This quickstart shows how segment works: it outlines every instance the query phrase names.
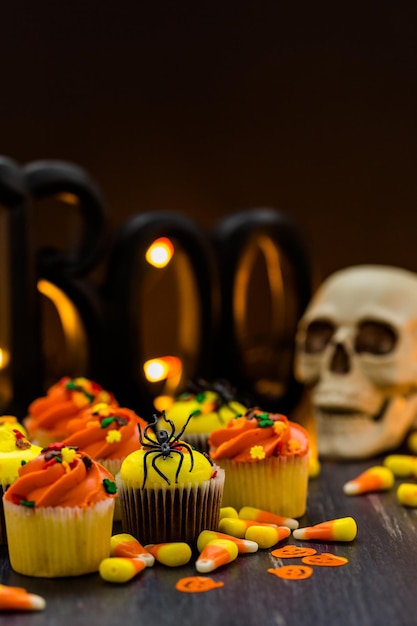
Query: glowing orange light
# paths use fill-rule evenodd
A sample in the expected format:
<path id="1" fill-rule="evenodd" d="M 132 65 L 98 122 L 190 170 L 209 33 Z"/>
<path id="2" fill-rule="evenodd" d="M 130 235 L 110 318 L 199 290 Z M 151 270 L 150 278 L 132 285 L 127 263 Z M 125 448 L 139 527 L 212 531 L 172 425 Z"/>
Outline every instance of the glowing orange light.
<path id="1" fill-rule="evenodd" d="M 5 369 L 7 366 L 9 362 L 9 353 L 6 351 L 8 350 L 2 349 L 0 347 L 0 369 Z"/>
<path id="2" fill-rule="evenodd" d="M 153 359 L 146 361 L 143 366 L 146 378 L 150 382 L 158 382 L 177 375 L 181 371 L 182 365 L 181 361 L 179 358 L 171 356 L 166 356 Z"/>
<path id="3" fill-rule="evenodd" d="M 157 268 L 162 268 L 166 266 L 170 261 L 174 253 L 174 247 L 172 243 L 167 237 L 162 237 L 155 240 L 148 249 L 145 255 L 147 262 Z"/>

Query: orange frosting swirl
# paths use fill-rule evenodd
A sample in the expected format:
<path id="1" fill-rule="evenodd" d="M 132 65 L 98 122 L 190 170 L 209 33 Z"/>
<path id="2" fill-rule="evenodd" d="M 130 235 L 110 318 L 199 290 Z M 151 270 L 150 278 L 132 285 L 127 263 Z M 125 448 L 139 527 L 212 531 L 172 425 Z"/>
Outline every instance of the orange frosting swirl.
<path id="1" fill-rule="evenodd" d="M 105 390 L 97 383 L 85 378 L 77 378 L 63 377 L 47 391 L 47 395 L 36 399 L 29 405 L 28 415 L 23 422 L 31 437 L 36 436 L 36 429 L 49 431 L 55 440 L 59 440 L 67 435 L 67 422 L 77 416 L 87 407 L 99 403 L 118 405 L 112 393 Z"/>
<path id="2" fill-rule="evenodd" d="M 98 460 L 113 459 L 122 459 L 132 452 L 141 448 L 138 433 L 138 425 L 140 425 L 143 431 L 148 424 L 131 409 L 102 404 L 98 404 L 85 410 L 80 417 L 75 418 L 68 423 L 68 430 L 71 434 L 61 442 L 68 446 L 77 446 L 93 458 Z"/>
<path id="3" fill-rule="evenodd" d="M 212 459 L 232 459 L 237 462 L 258 462 L 273 456 L 304 455 L 308 450 L 308 435 L 306 430 L 297 424 L 290 422 L 286 416 L 279 414 L 271 414 L 256 408 L 248 410 L 244 416 L 231 419 L 225 428 L 218 429 L 211 434 L 209 439 L 210 455 Z"/>
<path id="4" fill-rule="evenodd" d="M 15 504 L 19 504 L 31 507 L 78 507 L 85 508 L 111 497 L 116 498 L 116 488 L 112 474 L 103 467 L 81 451 L 58 444 L 50 444 L 42 453 L 19 468 L 19 478 L 9 487 L 4 497 Z"/>

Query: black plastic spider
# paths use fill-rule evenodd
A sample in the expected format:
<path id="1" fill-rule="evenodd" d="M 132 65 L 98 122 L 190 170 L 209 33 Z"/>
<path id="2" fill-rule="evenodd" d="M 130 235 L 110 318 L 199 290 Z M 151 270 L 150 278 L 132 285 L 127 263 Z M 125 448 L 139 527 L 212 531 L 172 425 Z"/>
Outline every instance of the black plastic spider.
<path id="1" fill-rule="evenodd" d="M 181 448 L 186 448 L 190 454 L 190 473 L 194 466 L 194 459 L 191 445 L 183 441 L 179 441 L 192 415 L 189 416 L 180 432 L 175 435 L 175 426 L 173 422 L 166 418 L 165 411 L 153 414 L 153 421 L 146 426 L 142 435 L 141 425 L 138 424 L 140 442 L 143 448 L 147 450 L 144 455 L 144 477 L 142 485 L 143 490 L 147 477 L 147 457 L 151 454 L 155 455 L 152 461 L 152 468 L 170 485 L 171 483 L 168 477 L 157 467 L 156 463 L 157 459 L 162 457 L 164 461 L 167 457 L 172 458 L 172 453 L 178 453 L 180 458 L 175 477 L 175 483 L 178 483 L 178 478 L 184 459 L 184 454 Z M 167 430 L 155 428 L 160 417 L 161 417 L 170 425 L 171 431 L 169 434 Z M 153 429 L 156 440 L 148 435 L 149 429 Z"/>
<path id="2" fill-rule="evenodd" d="M 247 405 L 248 399 L 244 399 L 240 400 L 235 388 L 231 386 L 229 382 L 225 379 L 217 379 L 210 382 L 202 378 L 200 378 L 195 381 L 190 381 L 188 384 L 188 390 L 192 393 L 196 395 L 203 393 L 207 391 L 212 391 L 216 393 L 218 397 L 215 408 L 216 412 L 223 407 L 226 407 L 237 416 L 240 415 L 231 403 L 234 401 L 242 404 Z M 219 414 L 220 421 L 224 421 L 221 416 L 221 414 Z"/>

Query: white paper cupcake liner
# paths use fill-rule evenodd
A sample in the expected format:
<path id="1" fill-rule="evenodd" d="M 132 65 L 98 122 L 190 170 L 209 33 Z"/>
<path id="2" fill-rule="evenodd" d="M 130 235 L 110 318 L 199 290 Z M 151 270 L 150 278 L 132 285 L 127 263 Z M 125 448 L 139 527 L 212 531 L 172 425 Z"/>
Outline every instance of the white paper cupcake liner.
<path id="1" fill-rule="evenodd" d="M 11 567 L 20 574 L 39 577 L 61 577 L 81 575 L 97 571 L 102 560 L 109 556 L 114 506 L 114 498 L 109 498 L 87 508 L 75 507 L 60 507 L 30 508 L 4 500 L 4 509 Z"/>
<path id="2" fill-rule="evenodd" d="M 308 487 L 308 455 L 302 456 L 289 456 L 273 457 L 252 463 L 236 462 L 232 460 L 224 459 L 215 461 L 225 470 L 225 482 L 222 506 L 229 506 L 238 510 L 244 506 L 251 506 L 272 512 L 279 515 L 294 518 L 300 517 L 305 513 Z"/>

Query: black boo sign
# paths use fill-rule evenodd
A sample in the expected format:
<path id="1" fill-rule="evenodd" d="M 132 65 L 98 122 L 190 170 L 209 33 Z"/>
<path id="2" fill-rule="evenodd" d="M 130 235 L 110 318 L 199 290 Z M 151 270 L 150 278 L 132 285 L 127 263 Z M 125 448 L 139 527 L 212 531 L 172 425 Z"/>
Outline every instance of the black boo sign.
<path id="1" fill-rule="evenodd" d="M 248 209 L 226 216 L 208 233 L 193 220 L 172 211 L 152 211 L 135 215 L 127 220 L 111 239 L 107 234 L 108 218 L 101 192 L 85 171 L 76 165 L 60 161 L 36 161 L 22 167 L 6 156 L 0 160 L 0 414 L 8 413 L 23 417 L 30 402 L 41 394 L 62 375 L 89 377 L 113 392 L 121 405 L 131 408 L 148 418 L 154 409 L 153 399 L 164 391 L 164 382 L 151 383 L 145 375 L 143 364 L 152 354 L 152 337 L 161 339 L 162 327 L 179 308 L 181 314 L 178 333 L 182 336 L 175 351 L 182 364 L 182 372 L 174 392 L 183 391 L 189 381 L 202 378 L 208 381 L 225 379 L 251 402 L 265 409 L 288 413 L 300 399 L 301 389 L 292 374 L 294 342 L 297 324 L 311 296 L 311 271 L 306 248 L 296 225 L 283 212 L 268 208 Z M 66 204 L 66 214 L 82 223 L 81 231 L 68 249 L 39 245 L 41 202 L 57 199 Z M 176 280 L 170 280 L 171 295 L 164 300 L 164 291 L 159 292 L 158 303 L 147 294 L 157 271 L 145 259 L 146 252 L 154 241 L 162 237 L 170 239 L 181 260 Z M 60 293 L 79 328 L 66 328 L 63 313 L 56 310 L 56 320 L 62 318 L 61 336 L 67 334 L 56 358 L 45 355 L 45 343 L 53 341 L 51 325 L 46 322 L 41 285 Z M 104 275 L 98 285 L 91 278 L 91 273 L 107 254 Z M 62 231 L 70 230 L 59 209 L 55 209 L 54 220 Z M 154 327 L 143 336 L 144 315 L 154 319 Z"/>

